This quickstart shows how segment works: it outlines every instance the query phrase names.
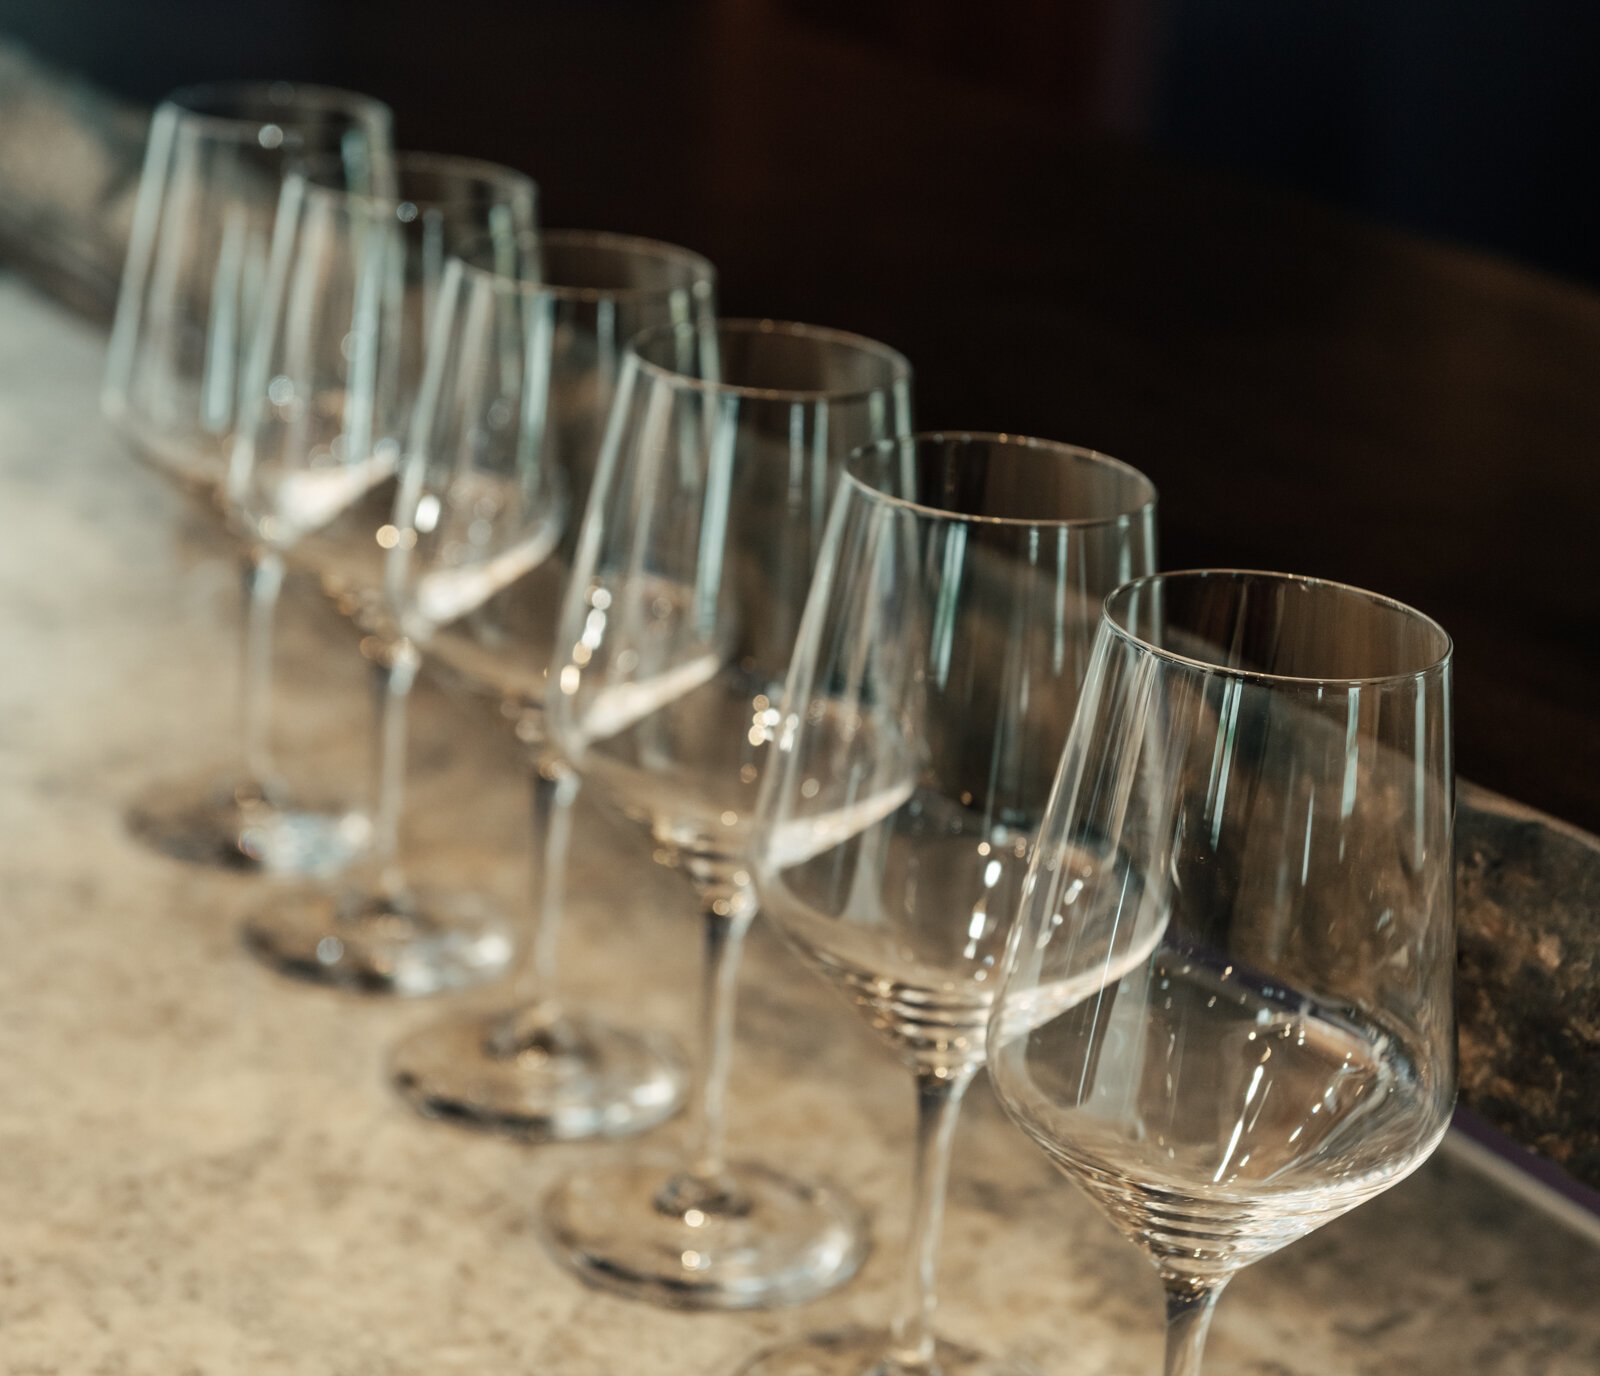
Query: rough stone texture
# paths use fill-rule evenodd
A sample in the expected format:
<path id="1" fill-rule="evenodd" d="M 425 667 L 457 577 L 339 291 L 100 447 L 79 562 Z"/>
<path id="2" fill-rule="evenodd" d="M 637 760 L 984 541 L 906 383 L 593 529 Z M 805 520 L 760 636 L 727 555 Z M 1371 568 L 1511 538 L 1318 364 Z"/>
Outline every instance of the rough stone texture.
<path id="1" fill-rule="evenodd" d="M 126 801 L 153 778 L 191 772 L 224 754 L 232 726 L 233 607 L 225 544 L 162 481 L 126 456 L 94 412 L 103 341 L 11 282 L 0 281 L 0 595 L 6 646 L 0 683 L 0 1205 L 0 1373 L 4 1376 L 386 1376 L 390 1373 L 729 1376 L 756 1348 L 809 1330 L 877 1320 L 885 1311 L 903 1241 L 911 1131 L 910 1086 L 857 1020 L 757 928 L 746 976 L 734 1080 L 734 1145 L 796 1171 L 833 1175 L 872 1210 L 877 1249 L 855 1285 L 802 1311 L 740 1316 L 676 1316 L 586 1291 L 544 1257 L 529 1224 L 543 1191 L 597 1147 L 530 1149 L 418 1121 L 383 1084 L 384 1049 L 433 1008 L 332 997 L 273 979 L 238 950 L 237 922 L 270 888 L 174 866 L 133 846 L 119 821 Z M 1600 1368 L 1600 1253 L 1444 1155 L 1399 1187 L 1237 1279 L 1221 1307 L 1207 1371 L 1226 1376 L 1593 1376 Z M 942 1265 L 944 1330 L 1055 1375 L 1146 1376 L 1159 1368 L 1159 1298 L 1153 1271 L 978 1093 L 961 1132 Z M 626 1020 L 687 1031 L 699 945 L 689 895 L 628 826 L 581 806 L 566 953 L 573 993 Z M 410 842 L 417 871 L 518 896 L 525 806 L 516 746 L 489 712 L 424 690 L 416 713 Z M 353 635 L 313 597 L 294 589 L 283 622 L 281 748 L 287 771 L 350 790 L 360 782 L 367 708 Z"/>
<path id="2" fill-rule="evenodd" d="M 1485 790 L 1465 786 L 1459 799 L 1457 840 L 1458 986 L 1463 1101 L 1505 1133 L 1549 1158 L 1586 1185 L 1600 1189 L 1600 839 Z"/>

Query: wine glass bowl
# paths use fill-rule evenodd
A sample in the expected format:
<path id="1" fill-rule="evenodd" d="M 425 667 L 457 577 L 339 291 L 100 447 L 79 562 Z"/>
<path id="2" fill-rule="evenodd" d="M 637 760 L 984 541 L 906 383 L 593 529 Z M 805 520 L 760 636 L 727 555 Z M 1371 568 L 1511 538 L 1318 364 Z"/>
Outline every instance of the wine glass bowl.
<path id="1" fill-rule="evenodd" d="M 536 741 L 543 739 L 542 716 L 557 619 L 627 342 L 643 331 L 674 323 L 702 330 L 714 314 L 714 268 L 699 254 L 658 241 L 601 231 L 544 230 L 511 249 L 489 240 L 465 247 L 460 255 L 470 291 L 524 297 L 539 312 L 541 348 L 547 350 L 539 438 L 546 466 L 561 475 L 570 519 L 552 556 L 505 585 L 467 616 L 439 629 L 427 648 L 431 664 L 469 691 L 501 701 L 509 713 L 527 719 L 522 734 Z"/>
<path id="2" fill-rule="evenodd" d="M 932 1334 L 933 1276 L 953 1131 L 964 1093 L 985 1060 L 987 1024 L 1008 934 L 1084 673 L 1104 594 L 1155 563 L 1155 491 L 1137 470 L 1091 450 L 1009 435 L 927 434 L 883 442 L 850 457 L 839 493 L 776 723 L 776 757 L 765 779 L 755 867 L 762 906 L 803 960 L 838 989 L 915 1075 L 919 1116 L 913 1213 L 900 1303 L 889 1332 L 816 1335 L 760 1355 L 745 1370 L 748 1376 L 861 1376 L 879 1371 L 997 1376 L 1011 1368 L 974 1350 L 939 1343 Z"/>
<path id="3" fill-rule="evenodd" d="M 828 626 L 805 643 L 786 700 L 784 764 L 773 780 L 760 866 L 762 900 L 792 944 L 846 987 L 875 1023 L 917 1059 L 950 1067 L 981 1063 L 988 1009 L 1026 864 L 1070 721 L 1105 593 L 1155 561 L 1155 492 L 1138 470 L 1092 451 L 1014 436 L 926 435 L 884 444 L 852 457 L 825 590 Z"/>
<path id="4" fill-rule="evenodd" d="M 289 554 L 292 563 L 316 576 L 335 605 L 366 631 L 387 634 L 386 570 L 390 553 L 404 537 L 394 518 L 400 455 L 423 383 L 448 260 L 465 253 L 515 261 L 537 228 L 536 183 L 520 172 L 478 159 L 406 151 L 396 156 L 391 195 L 351 198 L 330 161 L 320 159 L 305 166 L 303 233 L 315 236 L 316 221 L 343 222 L 357 229 L 347 252 L 360 254 L 364 281 L 348 261 L 330 286 L 349 295 L 354 285 L 367 293 L 357 304 L 371 319 L 349 313 L 367 344 L 371 397 L 362 399 L 371 414 L 344 416 L 348 398 L 343 387 L 332 388 L 323 408 L 329 436 L 311 464 L 297 451 L 287 455 L 291 473 L 344 475 L 320 517 L 298 533 Z M 345 368 L 341 355 L 323 350 L 312 356 L 313 364 Z M 386 255 L 372 252 L 369 240 L 380 235 L 390 241 Z M 281 377 L 294 384 L 296 368 L 268 377 L 266 387 Z M 352 463 L 343 450 L 367 451 L 364 462 Z M 485 434 L 483 443 L 504 445 L 504 438 Z M 300 291 L 311 297 L 317 289 L 302 280 Z M 332 488 L 338 476 L 321 479 Z"/>
<path id="5" fill-rule="evenodd" d="M 1342 585 L 1286 575 L 1203 570 L 1136 580 L 1108 598 L 1087 688 L 1028 882 L 991 1031 L 991 1073 L 1005 1109 L 1152 1259 L 1167 1286 L 1172 1370 L 1196 1372 L 1211 1305 L 1230 1275 L 1391 1186 L 1424 1161 L 1447 1129 L 1455 1091 L 1450 642 L 1438 625 L 1402 604 Z"/>
<path id="6" fill-rule="evenodd" d="M 240 378 L 261 305 L 273 224 L 285 171 L 309 159 L 332 159 L 345 185 L 381 192 L 393 179 L 392 115 L 381 102 L 346 91 L 288 82 L 232 82 L 182 88 L 167 97 L 153 115 L 101 397 L 106 412 L 139 453 L 174 478 L 208 495 L 224 482 L 243 399 Z"/>
<path id="7" fill-rule="evenodd" d="M 594 552 L 597 567 L 569 599 L 559 653 L 564 654 L 552 725 L 568 755 L 596 787 L 640 817 L 696 883 L 724 889 L 729 903 L 750 887 L 744 857 L 754 819 L 756 788 L 840 456 L 839 437 L 897 433 L 909 414 L 908 370 L 900 356 L 866 339 L 815 327 L 762 321 L 722 321 L 711 340 L 676 328 L 650 333 L 632 346 L 643 396 L 672 396 L 671 415 L 662 420 L 641 405 L 619 418 L 626 427 L 615 445 L 624 470 L 613 475 L 613 532 L 638 524 L 650 563 L 636 561 L 625 536 Z M 699 469 L 692 480 L 671 481 L 667 452 Z M 805 453 L 796 418 L 810 422 L 804 440 L 821 452 Z"/>

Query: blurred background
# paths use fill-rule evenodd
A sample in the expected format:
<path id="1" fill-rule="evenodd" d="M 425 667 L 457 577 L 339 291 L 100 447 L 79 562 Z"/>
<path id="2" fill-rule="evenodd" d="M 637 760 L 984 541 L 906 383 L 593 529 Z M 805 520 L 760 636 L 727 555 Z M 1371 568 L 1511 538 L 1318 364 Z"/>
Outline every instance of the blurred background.
<path id="1" fill-rule="evenodd" d="M 1600 237 L 1591 161 L 1600 133 L 1592 76 L 1600 49 L 1600 9 L 1577 0 L 1301 0 L 999 0 L 979 6 L 944 0 L 471 0 L 445 5 L 409 0 L 3 0 L 0 20 L 8 37 L 122 95 L 149 103 L 183 82 L 219 76 L 288 76 L 358 86 L 390 101 L 411 137 L 546 170 L 555 208 L 586 208 L 574 172 L 643 178 L 654 191 L 715 124 L 757 116 L 763 94 L 737 84 L 775 45 L 850 49 L 860 65 L 837 70 L 851 88 L 814 90 L 812 98 L 855 111 L 863 121 L 847 157 L 894 156 L 875 116 L 898 79 L 932 78 L 946 100 L 1006 104 L 1057 130 L 1116 136 L 1156 154 L 1261 180 L 1401 227 L 1484 248 L 1592 284 L 1600 279 Z M 692 181 L 669 199 L 693 199 Z"/>
<path id="2" fill-rule="evenodd" d="M 1600 123 L 1592 73 L 1600 56 L 1600 7 L 1562 0 L 1083 0 L 994 0 L 981 6 L 929 0 L 244 0 L 0 0 L 0 36 L 130 102 L 150 104 L 179 83 L 228 76 L 290 77 L 353 86 L 392 104 L 402 145 L 476 154 L 524 168 L 541 180 L 545 223 L 632 230 L 697 247 L 720 266 L 723 308 L 854 328 L 902 347 L 916 364 L 922 424 L 1025 431 L 1100 447 L 1146 469 L 1162 491 L 1163 563 L 1284 567 L 1372 586 L 1437 614 L 1458 641 L 1460 767 L 1466 776 L 1600 831 L 1600 552 L 1596 443 L 1600 433 L 1600 225 L 1592 165 Z"/>

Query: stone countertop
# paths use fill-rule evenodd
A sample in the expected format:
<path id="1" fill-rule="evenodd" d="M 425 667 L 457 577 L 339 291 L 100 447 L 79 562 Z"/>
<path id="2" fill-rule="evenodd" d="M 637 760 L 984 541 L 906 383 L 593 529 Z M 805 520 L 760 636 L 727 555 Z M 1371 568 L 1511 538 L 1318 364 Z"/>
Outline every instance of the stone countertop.
<path id="1" fill-rule="evenodd" d="M 1458 1009 L 1461 1026 L 1461 1100 L 1499 1130 L 1552 1161 L 1591 1191 L 1600 1191 L 1600 839 L 1478 787 L 1460 790 L 1457 818 Z"/>
<path id="2" fill-rule="evenodd" d="M 588 1291 L 543 1256 L 529 1223 L 542 1192 L 594 1146 L 529 1148 L 420 1121 L 384 1085 L 384 1050 L 437 1008 L 341 997 L 281 982 L 241 954 L 236 926 L 266 890 L 250 881 L 188 870 L 141 851 L 122 831 L 121 810 L 145 783 L 225 759 L 233 718 L 233 577 L 224 543 L 175 491 L 127 456 L 96 413 L 102 337 L 0 278 L 0 598 L 7 649 L 0 678 L 0 1011 L 0 1376 L 191 1376 L 529 1372 L 544 1376 L 719 1375 L 765 1344 L 812 1329 L 875 1321 L 884 1313 L 904 1232 L 912 1100 L 904 1075 L 841 1003 L 757 930 L 747 966 L 734 1080 L 734 1147 L 844 1183 L 872 1211 L 877 1248 L 854 1286 L 801 1310 L 735 1316 L 670 1314 Z M 1239 1277 L 1220 1308 L 1207 1370 L 1217 1376 L 1593 1376 L 1600 1368 L 1600 1253 L 1452 1159 L 1439 1156 L 1405 1184 Z M 978 1092 L 960 1134 L 942 1262 L 942 1325 L 949 1335 L 1031 1363 L 1045 1376 L 1147 1376 L 1159 1368 L 1159 1291 L 1153 1272 Z M 628 1020 L 688 1031 L 699 942 L 691 897 L 629 826 L 580 804 L 566 953 L 573 991 Z M 515 903 L 523 882 L 525 806 L 518 748 L 493 714 L 424 686 L 415 710 L 410 835 L 419 872 L 479 881 Z M 287 772 L 352 794 L 362 778 L 367 702 L 354 636 L 307 588 L 291 587 L 282 623 L 280 745 Z"/>

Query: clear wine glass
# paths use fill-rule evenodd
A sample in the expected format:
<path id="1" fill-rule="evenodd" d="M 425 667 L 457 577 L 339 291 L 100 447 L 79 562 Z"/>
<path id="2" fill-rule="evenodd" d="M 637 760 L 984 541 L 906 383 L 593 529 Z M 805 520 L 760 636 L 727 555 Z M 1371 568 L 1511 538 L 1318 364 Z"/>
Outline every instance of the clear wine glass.
<path id="1" fill-rule="evenodd" d="M 357 196 L 323 180 L 320 169 L 287 178 L 274 247 L 267 316 L 249 365 L 257 409 L 240 445 L 228 489 L 253 538 L 274 547 L 291 547 L 381 486 L 395 484 L 387 542 L 386 618 L 374 640 L 379 682 L 372 843 L 362 871 L 342 887 L 284 894 L 246 922 L 246 943 L 269 964 L 309 979 L 373 991 L 421 993 L 487 979 L 504 967 L 511 948 L 502 914 L 477 894 L 422 893 L 408 885 L 398 860 L 406 701 L 428 637 L 549 554 L 559 536 L 565 503 L 559 471 L 544 461 L 534 426 L 510 396 L 478 426 L 456 425 L 456 408 L 472 408 L 482 392 L 505 386 L 502 365 L 528 366 L 521 356 L 485 356 L 481 337 L 457 341 L 442 327 L 461 288 L 460 269 L 447 266 L 453 246 L 485 239 L 509 251 L 533 232 L 534 190 L 522 174 L 472 160 L 405 154 L 398 161 L 398 198 Z M 509 342 L 526 350 L 530 336 Z"/>
<path id="2" fill-rule="evenodd" d="M 755 866 L 761 906 L 802 959 L 842 993 L 915 1076 L 918 1124 L 913 1207 L 898 1303 L 889 1332 L 826 1333 L 773 1349 L 748 1364 L 746 1376 L 999 1375 L 1011 1366 L 933 1337 L 934 1273 L 952 1140 L 963 1096 L 984 1062 L 988 1017 L 1028 855 L 1043 816 L 1106 593 L 1155 564 L 1155 490 L 1145 477 L 1123 463 L 1080 448 L 1006 435 L 929 434 L 880 444 L 853 455 L 846 467 L 794 656 L 761 803 Z"/>
<path id="3" fill-rule="evenodd" d="M 556 996 L 556 949 L 571 807 L 579 781 L 544 737 L 544 701 L 555 628 L 576 542 L 577 521 L 570 521 L 558 549 L 463 617 L 438 629 L 427 644 L 427 657 L 468 687 L 498 699 L 529 751 L 533 801 L 534 898 L 511 982 L 481 1004 L 452 1011 L 408 1036 L 395 1050 L 391 1067 L 395 1085 L 421 1112 L 543 1141 L 626 1133 L 652 1126 L 681 1107 L 687 1076 L 681 1052 L 663 1035 L 622 1030 Z M 439 413 L 432 448 L 452 446 L 439 427 L 485 427 L 496 408 L 517 404 L 537 421 L 541 459 L 564 477 L 573 511 L 586 502 L 628 340 L 644 330 L 677 323 L 705 332 L 714 318 L 714 272 L 707 260 L 680 248 L 635 237 L 584 231 L 544 231 L 509 276 L 499 254 L 468 259 L 446 331 L 470 338 L 499 385 L 474 388 Z M 538 340 L 537 349 L 522 350 L 523 339 Z"/>
<path id="4" fill-rule="evenodd" d="M 1432 1152 L 1447 1128 L 1455 1092 L 1450 639 L 1436 623 L 1400 603 L 1339 584 L 1280 574 L 1201 570 L 1139 579 L 1108 598 L 1082 700 L 1024 892 L 990 1032 L 992 1079 L 1009 1114 L 1153 1261 L 1166 1287 L 1168 1376 L 1196 1376 L 1214 1303 L 1232 1274 L 1402 1180 Z"/>
<path id="5" fill-rule="evenodd" d="M 545 1237 L 558 1259 L 593 1284 L 674 1307 L 729 1308 L 799 1302 L 852 1275 L 865 1250 L 862 1218 L 850 1202 L 832 1189 L 724 1158 L 724 1106 L 739 952 L 754 911 L 748 851 L 756 794 L 781 688 L 839 464 L 853 448 L 909 428 L 911 371 L 900 354 L 859 336 L 772 321 L 722 321 L 711 335 L 678 326 L 645 335 L 630 346 L 577 553 L 558 638 L 547 717 L 552 739 L 588 786 L 650 828 L 660 854 L 672 856 L 700 897 L 707 935 L 700 1074 L 693 1091 L 690 1151 L 676 1162 L 631 1158 L 590 1165 L 551 1193 L 541 1218 Z"/>
<path id="6" fill-rule="evenodd" d="M 332 159 L 342 183 L 356 190 L 386 192 L 394 177 L 390 111 L 370 97 L 315 86 L 251 82 L 185 88 L 164 99 L 153 115 L 102 392 L 105 412 L 141 456 L 209 503 L 221 499 L 240 416 L 240 378 L 264 291 L 270 236 L 285 169 L 307 158 Z M 270 757 L 268 625 L 284 569 L 276 552 L 253 547 L 242 562 L 245 605 L 239 761 L 230 777 L 162 784 L 146 792 L 129 810 L 129 830 L 144 843 L 180 860 L 248 872 L 321 873 L 340 868 L 363 846 L 368 828 L 361 813 L 307 805 L 281 783 Z"/>

